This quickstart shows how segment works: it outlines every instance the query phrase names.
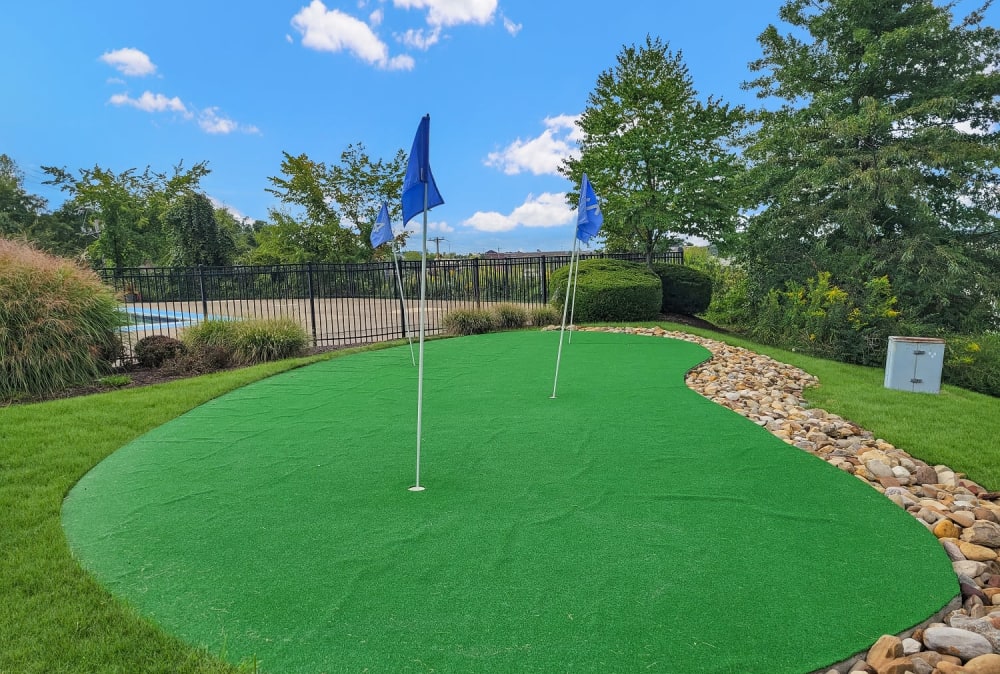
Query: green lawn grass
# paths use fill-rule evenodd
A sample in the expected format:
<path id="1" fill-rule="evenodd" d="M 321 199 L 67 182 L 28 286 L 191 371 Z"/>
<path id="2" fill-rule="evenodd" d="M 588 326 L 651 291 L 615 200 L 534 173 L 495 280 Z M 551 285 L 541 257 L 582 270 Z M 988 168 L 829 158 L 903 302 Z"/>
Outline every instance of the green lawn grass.
<path id="1" fill-rule="evenodd" d="M 299 359 L 184 380 L 158 386 L 0 409 L 0 598 L 0 673 L 69 672 L 238 672 L 211 653 L 196 651 L 154 627 L 119 602 L 81 570 L 70 555 L 60 523 L 60 508 L 65 494 L 89 469 L 130 440 L 206 401 L 248 383 L 307 362 Z M 851 419 L 924 461 L 944 463 L 990 489 L 1000 489 L 1000 452 L 994 439 L 1000 435 L 997 399 L 945 386 L 940 396 L 884 391 L 879 369 L 845 365 L 759 345 L 735 337 L 674 324 L 662 324 L 664 328 L 689 332 L 750 348 L 807 370 L 820 378 L 821 386 L 806 392 L 810 403 Z"/>

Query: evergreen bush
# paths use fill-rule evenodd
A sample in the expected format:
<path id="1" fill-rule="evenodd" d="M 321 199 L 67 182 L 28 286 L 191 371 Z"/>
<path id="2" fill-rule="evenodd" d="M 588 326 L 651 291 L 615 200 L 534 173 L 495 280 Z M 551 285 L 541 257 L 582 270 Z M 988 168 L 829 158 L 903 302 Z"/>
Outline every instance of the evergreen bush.
<path id="1" fill-rule="evenodd" d="M 659 277 L 643 264 L 613 259 L 596 258 L 580 261 L 574 308 L 574 322 L 619 322 L 655 320 L 660 312 L 663 291 Z M 561 314 L 566 291 L 569 269 L 568 265 L 554 271 L 551 277 L 552 303 Z"/>
<path id="2" fill-rule="evenodd" d="M 652 270 L 660 279 L 663 287 L 662 312 L 689 315 L 703 314 L 709 308 L 712 298 L 713 280 L 707 273 L 684 265 L 663 263 L 652 264 Z"/>
<path id="3" fill-rule="evenodd" d="M 71 261 L 41 252 L 28 245 L 0 238 L 0 400 L 50 394 L 68 387 L 91 382 L 108 371 L 120 348 L 118 329 L 123 321 L 113 293 L 94 273 Z"/>

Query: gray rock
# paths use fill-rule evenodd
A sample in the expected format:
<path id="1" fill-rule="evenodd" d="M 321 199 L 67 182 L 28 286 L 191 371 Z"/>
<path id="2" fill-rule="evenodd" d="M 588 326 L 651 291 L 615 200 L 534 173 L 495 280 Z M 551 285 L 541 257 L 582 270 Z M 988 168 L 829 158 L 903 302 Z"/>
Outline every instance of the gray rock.
<path id="1" fill-rule="evenodd" d="M 992 647 L 990 643 L 984 636 L 962 629 L 951 627 L 931 627 L 924 632 L 924 643 L 928 648 L 944 654 L 957 656 L 965 661 L 981 655 L 992 653 Z"/>
<path id="2" fill-rule="evenodd" d="M 982 520 L 976 520 L 971 527 L 966 528 L 961 535 L 961 539 L 968 542 L 993 548 L 1000 548 L 1000 525 L 994 522 Z"/>

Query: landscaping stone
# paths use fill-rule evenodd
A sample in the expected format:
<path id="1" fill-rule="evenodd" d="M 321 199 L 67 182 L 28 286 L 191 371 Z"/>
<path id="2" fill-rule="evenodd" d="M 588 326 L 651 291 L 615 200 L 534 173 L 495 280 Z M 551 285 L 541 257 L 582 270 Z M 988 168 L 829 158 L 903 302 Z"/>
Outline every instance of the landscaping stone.
<path id="1" fill-rule="evenodd" d="M 964 629 L 949 627 L 931 627 L 924 632 L 924 642 L 927 647 L 945 654 L 957 656 L 964 661 L 983 655 L 992 653 L 993 649 L 990 643 L 984 636 Z"/>

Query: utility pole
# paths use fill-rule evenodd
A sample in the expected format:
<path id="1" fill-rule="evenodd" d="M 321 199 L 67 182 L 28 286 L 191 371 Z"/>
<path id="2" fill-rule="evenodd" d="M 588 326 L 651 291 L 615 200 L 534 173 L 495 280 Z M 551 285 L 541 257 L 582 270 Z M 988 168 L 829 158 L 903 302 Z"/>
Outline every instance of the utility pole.
<path id="1" fill-rule="evenodd" d="M 440 258 L 440 242 L 447 240 L 443 237 L 437 236 L 439 237 L 432 237 L 427 240 L 435 242 L 436 246 L 436 252 L 435 257 L 436 259 Z"/>

